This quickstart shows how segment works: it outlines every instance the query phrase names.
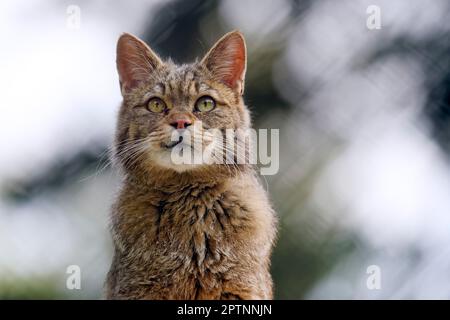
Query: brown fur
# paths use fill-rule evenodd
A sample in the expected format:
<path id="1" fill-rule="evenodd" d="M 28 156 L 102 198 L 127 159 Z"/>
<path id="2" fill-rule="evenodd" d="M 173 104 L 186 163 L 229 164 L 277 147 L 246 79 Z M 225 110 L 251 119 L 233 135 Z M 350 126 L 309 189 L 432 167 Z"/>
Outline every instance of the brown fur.
<path id="1" fill-rule="evenodd" d="M 167 163 L 167 151 L 163 146 L 174 129 L 169 124 L 175 118 L 181 115 L 195 121 L 201 120 L 204 128 L 248 128 L 250 124 L 249 112 L 242 99 L 245 71 L 245 44 L 241 33 L 233 32 L 224 36 L 200 62 L 178 66 L 169 61 L 164 62 L 142 42 L 133 36 L 125 34 L 119 39 L 117 62 L 124 99 L 119 115 L 116 138 L 116 158 L 124 174 L 123 184 L 112 212 L 112 232 L 115 249 L 113 261 L 106 282 L 106 297 L 112 299 L 272 299 L 272 280 L 270 274 L 270 256 L 276 232 L 276 219 L 265 191 L 261 186 L 252 166 L 232 164 L 193 165 L 177 168 Z M 213 97 L 217 104 L 215 109 L 205 114 L 193 111 L 196 99 L 204 94 Z M 154 96 L 162 98 L 170 109 L 162 114 L 152 113 L 145 109 L 146 100 Z"/>

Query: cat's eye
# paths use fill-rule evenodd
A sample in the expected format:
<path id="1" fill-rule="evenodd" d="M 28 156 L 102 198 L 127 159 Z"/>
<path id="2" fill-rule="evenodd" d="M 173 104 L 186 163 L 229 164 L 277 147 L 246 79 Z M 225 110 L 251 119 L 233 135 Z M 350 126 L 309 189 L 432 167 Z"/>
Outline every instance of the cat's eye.
<path id="1" fill-rule="evenodd" d="M 156 113 L 160 113 L 166 110 L 166 105 L 162 99 L 158 98 L 155 97 L 150 99 L 147 105 L 147 109 L 152 112 Z"/>
<path id="2" fill-rule="evenodd" d="M 216 103 L 215 103 L 214 99 L 208 96 L 203 96 L 197 100 L 195 107 L 196 110 L 200 112 L 207 112 L 212 110 L 213 109 L 214 109 Z"/>

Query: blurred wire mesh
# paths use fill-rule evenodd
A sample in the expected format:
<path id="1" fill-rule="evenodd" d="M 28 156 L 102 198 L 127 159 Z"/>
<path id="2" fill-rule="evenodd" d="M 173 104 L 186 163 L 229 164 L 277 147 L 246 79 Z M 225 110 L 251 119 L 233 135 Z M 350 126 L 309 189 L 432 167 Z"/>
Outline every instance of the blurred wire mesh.
<path id="1" fill-rule="evenodd" d="M 119 179 L 115 170 L 108 165 L 108 148 L 111 144 L 120 97 L 115 65 L 115 43 L 120 32 L 130 32 L 142 37 L 159 53 L 178 62 L 187 62 L 199 57 L 225 32 L 239 28 L 246 36 L 249 54 L 246 87 L 246 100 L 252 112 L 256 128 L 280 128 L 280 172 L 265 178 L 281 222 L 280 237 L 274 253 L 272 267 L 277 298 L 295 299 L 336 298 L 450 298 L 450 287 L 444 279 L 450 279 L 450 138 L 450 3 L 446 1 L 303 1 L 299 0 L 203 1 L 79 1 L 3 1 L 0 5 L 1 36 L 0 81 L 1 94 L 0 121 L 0 298 L 99 298 L 111 256 L 111 243 L 108 231 L 108 213 Z M 70 265 L 80 265 L 82 272 L 81 290 L 68 290 L 66 268 Z M 381 29 L 369 30 L 366 25 L 369 5 L 377 5 L 381 11 Z M 367 268 L 371 265 L 379 266 L 382 278 L 379 291 L 367 287 Z M 68 25 L 71 4 L 79 8 L 78 25 L 73 28 Z"/>

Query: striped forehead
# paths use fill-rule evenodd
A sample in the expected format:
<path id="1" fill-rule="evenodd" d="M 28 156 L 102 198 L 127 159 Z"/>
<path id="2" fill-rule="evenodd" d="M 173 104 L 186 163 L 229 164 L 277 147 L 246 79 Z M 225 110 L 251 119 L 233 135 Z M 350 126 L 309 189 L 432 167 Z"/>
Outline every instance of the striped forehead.
<path id="1" fill-rule="evenodd" d="M 183 67 L 178 67 L 172 70 L 166 77 L 163 82 L 164 87 L 166 95 L 175 96 L 180 95 L 186 95 L 189 91 L 190 84 L 194 82 L 199 81 L 199 78 L 195 71 L 189 68 L 182 66 Z"/>
<path id="2" fill-rule="evenodd" d="M 173 103 L 186 102 L 192 96 L 196 96 L 202 91 L 208 90 L 209 86 L 202 82 L 201 76 L 197 70 L 191 66 L 180 66 L 171 70 L 163 79 L 155 85 L 154 90 L 156 92 L 171 99 Z"/>

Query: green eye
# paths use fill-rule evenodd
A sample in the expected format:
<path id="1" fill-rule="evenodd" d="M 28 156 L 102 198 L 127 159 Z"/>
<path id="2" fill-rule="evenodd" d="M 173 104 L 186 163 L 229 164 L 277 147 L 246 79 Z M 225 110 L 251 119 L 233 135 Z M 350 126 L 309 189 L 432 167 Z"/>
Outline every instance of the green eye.
<path id="1" fill-rule="evenodd" d="M 153 98 L 151 99 L 150 99 L 147 105 L 148 110 L 155 113 L 159 113 L 163 112 L 166 108 L 166 105 L 162 99 L 158 98 Z"/>
<path id="2" fill-rule="evenodd" d="M 207 112 L 212 110 L 215 106 L 215 102 L 212 98 L 208 96 L 205 96 L 198 99 L 195 106 L 196 110 L 200 112 Z"/>

